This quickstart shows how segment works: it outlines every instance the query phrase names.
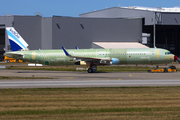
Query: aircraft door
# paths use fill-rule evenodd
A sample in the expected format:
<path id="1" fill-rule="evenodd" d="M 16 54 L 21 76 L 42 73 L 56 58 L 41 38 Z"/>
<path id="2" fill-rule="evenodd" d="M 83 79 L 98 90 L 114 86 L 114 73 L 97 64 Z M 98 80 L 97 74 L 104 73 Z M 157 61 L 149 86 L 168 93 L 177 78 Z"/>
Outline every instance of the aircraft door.
<path id="1" fill-rule="evenodd" d="M 156 58 L 160 58 L 160 51 L 159 50 L 155 50 L 155 56 Z"/>

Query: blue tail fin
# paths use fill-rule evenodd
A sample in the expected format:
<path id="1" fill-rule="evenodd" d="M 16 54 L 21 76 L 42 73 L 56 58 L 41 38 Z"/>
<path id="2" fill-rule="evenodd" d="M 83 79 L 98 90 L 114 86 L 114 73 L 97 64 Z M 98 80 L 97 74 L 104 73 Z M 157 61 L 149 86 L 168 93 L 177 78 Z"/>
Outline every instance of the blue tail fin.
<path id="1" fill-rule="evenodd" d="M 24 50 L 28 50 L 28 45 L 25 41 L 18 33 L 13 27 L 7 27 L 6 29 L 8 36 L 12 51 Z"/>

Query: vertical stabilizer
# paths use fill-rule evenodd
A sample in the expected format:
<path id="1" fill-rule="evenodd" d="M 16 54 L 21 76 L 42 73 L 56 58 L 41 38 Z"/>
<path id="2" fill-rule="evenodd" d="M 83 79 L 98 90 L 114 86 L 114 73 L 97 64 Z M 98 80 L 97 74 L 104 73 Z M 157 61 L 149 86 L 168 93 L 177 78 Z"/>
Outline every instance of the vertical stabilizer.
<path id="1" fill-rule="evenodd" d="M 13 27 L 6 27 L 6 31 L 8 36 L 12 51 L 24 50 L 28 50 L 28 45 L 25 41 L 18 33 Z"/>

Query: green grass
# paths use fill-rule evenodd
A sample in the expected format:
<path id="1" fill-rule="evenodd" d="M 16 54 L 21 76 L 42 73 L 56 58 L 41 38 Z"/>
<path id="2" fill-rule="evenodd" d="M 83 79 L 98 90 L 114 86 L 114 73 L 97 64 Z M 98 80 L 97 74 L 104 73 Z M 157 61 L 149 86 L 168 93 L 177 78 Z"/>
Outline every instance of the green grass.
<path id="1" fill-rule="evenodd" d="M 136 72 L 146 71 L 151 69 L 155 69 L 155 67 L 151 68 L 153 67 L 146 67 L 132 66 L 106 66 L 102 67 L 98 67 L 98 71 L 102 71 L 102 72 L 106 71 L 111 72 L 109 71 L 116 72 L 133 72 L 138 71 Z"/>
<path id="2" fill-rule="evenodd" d="M 6 67 L 6 69 L 10 69 L 23 70 L 44 70 L 59 71 L 76 71 L 76 67 L 74 66 L 49 66 L 35 67 L 21 66 L 9 66 L 11 67 Z"/>
<path id="3" fill-rule="evenodd" d="M 145 67 L 135 66 L 98 66 L 97 69 L 97 71 L 102 72 L 147 72 L 147 70 L 155 69 L 155 67 L 151 67 L 143 66 Z M 35 67 L 19 66 L 12 66 L 5 68 L 8 69 L 12 69 L 27 70 L 44 70 L 59 71 L 76 71 L 76 68 L 88 68 L 85 66 L 49 66 Z M 178 72 L 180 69 L 180 68 L 177 68 Z M 82 70 L 85 71 L 87 70 Z"/>
<path id="4" fill-rule="evenodd" d="M 89 120 L 102 119 L 108 120 L 109 119 L 136 119 L 145 120 L 157 119 L 159 120 L 180 119 L 180 87 L 123 87 L 121 88 L 57 88 L 35 89 L 0 89 L 0 119 L 58 119 L 56 120 L 63 119 L 61 120 L 68 119 L 80 119 L 84 120 L 85 119 Z"/>

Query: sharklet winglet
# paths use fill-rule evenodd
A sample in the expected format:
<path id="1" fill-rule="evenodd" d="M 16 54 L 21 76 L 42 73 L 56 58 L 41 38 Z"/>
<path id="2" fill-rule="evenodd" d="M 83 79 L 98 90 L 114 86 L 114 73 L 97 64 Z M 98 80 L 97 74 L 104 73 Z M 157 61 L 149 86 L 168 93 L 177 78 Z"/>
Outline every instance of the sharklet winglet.
<path id="1" fill-rule="evenodd" d="M 63 46 L 62 48 L 63 50 L 66 55 L 67 56 L 71 56 L 66 50 Z"/>

